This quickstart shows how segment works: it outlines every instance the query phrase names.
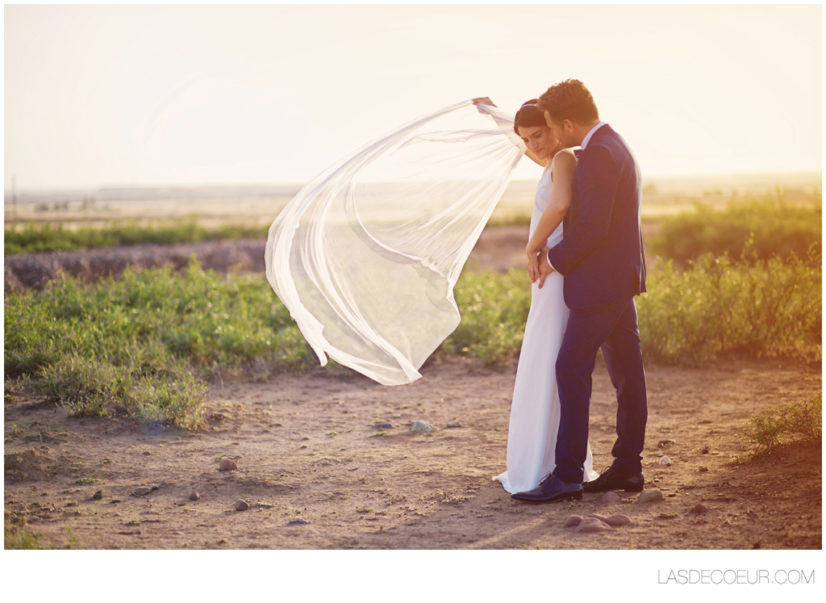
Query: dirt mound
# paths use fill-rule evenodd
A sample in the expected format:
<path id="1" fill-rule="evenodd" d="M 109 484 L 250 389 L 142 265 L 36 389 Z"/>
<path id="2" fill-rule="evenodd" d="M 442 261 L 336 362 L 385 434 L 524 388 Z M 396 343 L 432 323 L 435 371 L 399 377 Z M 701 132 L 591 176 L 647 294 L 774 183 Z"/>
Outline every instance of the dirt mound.
<path id="1" fill-rule="evenodd" d="M 236 267 L 245 271 L 265 271 L 264 252 L 266 241 L 257 239 L 247 240 L 224 240 L 190 244 L 145 244 L 117 246 L 93 250 L 48 252 L 6 256 L 4 260 L 4 272 L 5 290 L 34 288 L 39 290 L 48 282 L 57 278 L 61 271 L 67 275 L 90 281 L 110 276 L 119 277 L 128 265 L 146 268 L 159 266 L 169 263 L 177 270 L 186 266 L 193 254 L 204 267 L 220 272 L 227 272 Z"/>

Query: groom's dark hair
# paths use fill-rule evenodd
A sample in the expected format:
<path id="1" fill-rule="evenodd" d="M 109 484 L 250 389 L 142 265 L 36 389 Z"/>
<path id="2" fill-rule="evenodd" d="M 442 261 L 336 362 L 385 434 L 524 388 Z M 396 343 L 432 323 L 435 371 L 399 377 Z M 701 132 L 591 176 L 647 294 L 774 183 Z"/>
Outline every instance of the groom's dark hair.
<path id="1" fill-rule="evenodd" d="M 579 124 L 588 124 L 599 119 L 598 111 L 591 94 L 581 81 L 574 79 L 568 79 L 550 87 L 545 93 L 540 96 L 537 106 L 542 111 L 547 111 L 553 121 L 560 122 L 566 119 Z"/>

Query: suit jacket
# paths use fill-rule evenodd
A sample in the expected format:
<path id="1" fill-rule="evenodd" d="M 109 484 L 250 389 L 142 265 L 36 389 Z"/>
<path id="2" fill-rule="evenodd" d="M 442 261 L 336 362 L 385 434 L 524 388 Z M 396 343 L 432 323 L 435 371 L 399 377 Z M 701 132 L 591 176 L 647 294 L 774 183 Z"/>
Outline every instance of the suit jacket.
<path id="1" fill-rule="evenodd" d="M 569 308 L 587 307 L 626 300 L 645 291 L 646 272 L 640 224 L 641 180 L 639 170 L 633 155 L 622 137 L 606 124 L 596 130 L 579 157 L 573 180 L 573 191 L 571 207 L 563 222 L 564 240 L 548 251 L 548 257 L 555 270 L 564 276 L 564 299 Z"/>

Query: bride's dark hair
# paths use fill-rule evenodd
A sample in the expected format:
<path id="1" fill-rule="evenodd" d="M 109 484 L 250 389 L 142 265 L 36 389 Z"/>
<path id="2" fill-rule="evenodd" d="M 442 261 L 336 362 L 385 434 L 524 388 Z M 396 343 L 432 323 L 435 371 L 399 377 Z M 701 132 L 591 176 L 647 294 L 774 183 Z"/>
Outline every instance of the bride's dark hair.
<path id="1" fill-rule="evenodd" d="M 526 127 L 547 126 L 543 112 L 537 106 L 538 99 L 531 99 L 522 104 L 514 117 L 514 132 L 518 134 L 518 126 Z"/>

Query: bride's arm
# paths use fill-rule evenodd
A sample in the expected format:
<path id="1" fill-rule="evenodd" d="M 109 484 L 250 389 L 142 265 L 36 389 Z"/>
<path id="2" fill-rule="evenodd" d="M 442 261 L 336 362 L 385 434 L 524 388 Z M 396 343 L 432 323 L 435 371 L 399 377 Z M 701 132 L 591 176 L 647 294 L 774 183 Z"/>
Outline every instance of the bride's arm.
<path id="1" fill-rule="evenodd" d="M 566 151 L 555 154 L 551 165 L 553 184 L 549 203 L 543 212 L 533 233 L 526 247 L 526 252 L 529 262 L 529 273 L 532 283 L 539 275 L 539 254 L 544 250 L 547 239 L 559 225 L 570 207 L 572 194 L 572 182 L 576 164 L 576 160 L 572 153 Z"/>

